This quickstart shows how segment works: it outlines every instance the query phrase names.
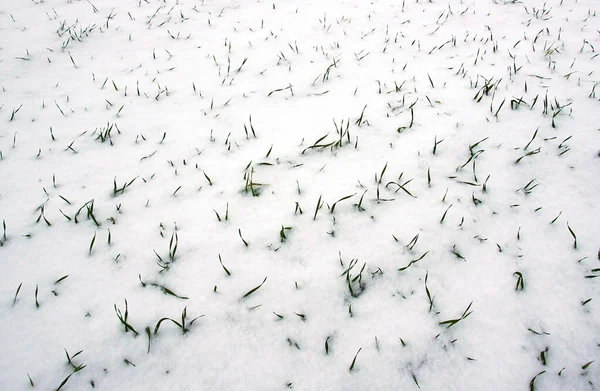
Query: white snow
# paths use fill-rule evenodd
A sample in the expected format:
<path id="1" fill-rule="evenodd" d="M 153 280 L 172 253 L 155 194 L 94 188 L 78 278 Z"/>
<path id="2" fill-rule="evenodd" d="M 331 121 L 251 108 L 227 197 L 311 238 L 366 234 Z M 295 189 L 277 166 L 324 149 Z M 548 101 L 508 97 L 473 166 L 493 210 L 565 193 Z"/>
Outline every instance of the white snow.
<path id="1" fill-rule="evenodd" d="M 508 1 L 323 0 L 319 1 L 111 0 L 5 0 L 0 3 L 0 220 L 0 263 L 2 270 L 0 289 L 0 389 L 200 390 L 277 389 L 314 390 L 429 390 L 596 389 L 599 382 L 600 170 L 599 2 L 590 0 Z M 126 312 L 127 305 L 129 332 L 118 317 Z M 180 328 L 184 309 L 186 333 Z"/>

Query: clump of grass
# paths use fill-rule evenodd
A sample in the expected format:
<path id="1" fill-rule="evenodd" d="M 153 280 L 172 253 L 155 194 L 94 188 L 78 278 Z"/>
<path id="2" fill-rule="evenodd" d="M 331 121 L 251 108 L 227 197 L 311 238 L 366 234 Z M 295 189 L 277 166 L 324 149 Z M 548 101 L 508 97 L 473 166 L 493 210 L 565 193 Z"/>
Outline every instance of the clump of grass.
<path id="1" fill-rule="evenodd" d="M 403 271 L 407 269 L 414 264 L 422 260 L 429 252 L 430 251 L 427 251 L 419 257 L 410 261 L 408 265 L 404 267 L 398 269 L 399 271 Z"/>
<path id="2" fill-rule="evenodd" d="M 469 311 L 471 307 L 473 302 L 472 301 L 463 313 L 459 318 L 447 320 L 445 321 L 439 322 L 439 326 L 440 325 L 446 326 L 448 328 L 449 328 L 455 325 L 461 321 L 467 318 L 472 312 L 473 311 Z"/>
<path id="3" fill-rule="evenodd" d="M 113 145 L 112 137 L 111 135 L 113 128 L 117 130 L 120 134 L 120 132 L 116 123 L 107 123 L 107 126 L 103 128 L 96 129 L 93 134 L 97 134 L 96 139 L 94 139 L 103 143 L 107 141 L 108 141 L 111 146 Z"/>
<path id="4" fill-rule="evenodd" d="M 288 337 L 287 340 L 287 341 L 290 347 L 291 346 L 292 346 L 299 350 L 300 350 L 300 348 L 299 344 L 295 341 Z"/>
<path id="5" fill-rule="evenodd" d="M 286 233 L 284 233 L 288 230 L 292 230 L 292 227 L 288 227 L 282 226 L 280 231 L 279 233 L 280 239 L 282 243 L 286 241 L 287 239 Z"/>
<path id="6" fill-rule="evenodd" d="M 113 183 L 113 196 L 117 196 L 119 194 L 123 194 L 126 188 L 127 188 L 133 184 L 138 177 L 133 178 L 133 179 L 128 182 L 126 182 L 120 187 L 117 186 L 116 178 L 115 176 Z"/>
<path id="7" fill-rule="evenodd" d="M 332 204 L 331 208 L 330 209 L 330 213 L 333 214 L 336 206 L 339 202 L 349 199 L 356 195 L 356 193 L 354 193 L 354 194 L 346 196 L 343 197 L 339 199 L 339 200 Z"/>
<path id="8" fill-rule="evenodd" d="M 127 332 L 132 331 L 135 336 L 139 334 L 138 333 L 128 322 L 128 314 L 129 316 L 128 308 L 128 304 L 126 299 L 124 300 L 125 306 L 125 310 L 123 314 L 120 309 L 118 309 L 116 304 L 114 304 L 114 308 L 117 316 L 119 320 L 124 327 L 124 330 L 127 334 Z"/>
<path id="9" fill-rule="evenodd" d="M 540 184 L 538 183 L 534 183 L 536 179 L 532 179 L 531 181 L 527 183 L 524 187 L 519 190 L 521 190 L 527 195 L 531 194 L 531 192 Z"/>
<path id="10" fill-rule="evenodd" d="M 434 145 L 432 150 L 432 154 L 435 155 L 436 155 L 438 145 L 442 143 L 445 139 L 443 139 L 439 141 L 437 139 L 437 134 L 434 138 Z"/>
<path id="11" fill-rule="evenodd" d="M 220 215 L 217 211 L 213 209 L 219 222 L 220 222 L 224 220 L 227 221 L 229 216 L 228 209 L 228 202 L 226 205 L 226 209 L 225 214 L 223 219 L 222 219 Z"/>
<path id="12" fill-rule="evenodd" d="M 51 226 L 52 225 L 47 219 L 44 213 L 45 208 L 43 204 L 36 209 L 40 212 L 36 220 L 36 224 L 40 222 L 43 219 L 47 226 Z"/>
<path id="13" fill-rule="evenodd" d="M 307 150 L 321 148 L 319 149 L 324 149 L 333 145 L 334 145 L 335 142 L 331 142 L 323 144 L 320 144 L 326 137 L 327 139 L 328 133 L 320 138 L 311 145 L 306 148 L 302 151 L 303 155 Z"/>
<path id="14" fill-rule="evenodd" d="M 417 242 L 419 238 L 419 234 L 416 234 L 406 246 L 409 250 L 412 250 L 417 243 Z"/>
<path id="15" fill-rule="evenodd" d="M 157 323 L 154 330 L 154 335 L 157 334 L 162 323 L 167 320 L 170 321 L 181 329 L 184 334 L 188 332 L 190 328 L 196 320 L 204 316 L 205 315 L 201 315 L 193 319 L 186 325 L 187 313 L 187 307 L 184 307 L 181 317 L 181 322 L 175 321 L 174 319 L 166 317 L 160 319 Z"/>
<path id="16" fill-rule="evenodd" d="M 496 81 L 494 81 L 493 77 L 489 79 L 490 80 L 483 78 L 484 82 L 483 86 L 479 89 L 473 99 L 477 101 L 478 102 L 480 102 L 484 96 L 489 96 L 489 93 L 493 90 L 497 89 L 502 79 L 500 79 Z M 479 48 L 478 51 L 475 62 L 476 64 L 478 57 L 479 59 Z M 478 79 L 479 81 L 479 76 Z"/>
<path id="17" fill-rule="evenodd" d="M 154 254 L 158 258 L 157 265 L 161 267 L 161 273 L 166 270 L 169 270 L 169 267 L 173 261 L 174 263 L 177 253 L 177 248 L 179 245 L 179 237 L 176 232 L 171 234 L 171 239 L 169 243 L 169 260 L 165 262 L 159 254 L 153 248 Z M 162 237 L 162 230 L 161 235 Z"/>
<path id="18" fill-rule="evenodd" d="M 78 366 L 73 363 L 73 359 L 83 352 L 82 350 L 78 351 L 78 352 L 71 356 L 69 354 L 67 350 L 65 349 L 64 348 L 67 359 L 67 363 L 74 369 L 78 367 Z"/>
<path id="19" fill-rule="evenodd" d="M 289 84 L 287 87 L 276 89 L 270 92 L 267 96 L 270 97 L 273 93 L 288 90 L 290 90 L 291 96 L 294 96 L 293 88 L 292 84 Z"/>
<path id="20" fill-rule="evenodd" d="M 177 232 L 173 232 L 171 237 L 169 245 L 169 258 L 171 262 L 175 261 L 176 254 L 178 246 L 178 236 Z"/>
<path id="21" fill-rule="evenodd" d="M 16 114 L 19 112 L 23 105 L 22 104 L 17 108 L 12 110 L 11 117 L 10 115 L 9 122 L 12 122 L 15 118 Z"/>
<path id="22" fill-rule="evenodd" d="M 364 195 L 366 194 L 368 190 L 365 190 L 361 196 L 358 203 L 353 205 L 356 206 L 359 211 L 365 211 L 365 210 L 362 206 L 363 198 L 364 200 Z"/>
<path id="23" fill-rule="evenodd" d="M 246 169 L 244 176 L 245 182 L 244 193 L 249 193 L 250 192 L 253 197 L 258 197 L 261 193 L 264 186 L 266 186 L 265 184 L 254 182 L 253 175 L 254 177 L 254 167 L 250 168 L 250 163 Z M 247 171 L 249 167 L 251 171 Z"/>
<path id="24" fill-rule="evenodd" d="M 395 191 L 396 194 L 399 190 L 403 190 L 405 193 L 414 198 L 418 198 L 412 194 L 406 187 L 414 178 L 412 178 L 408 180 L 401 183 L 401 179 L 403 175 L 403 173 L 402 173 L 399 178 L 397 182 L 393 181 L 388 182 L 385 187 L 386 187 L 386 190 L 390 185 L 394 185 L 398 187 Z"/>
<path id="25" fill-rule="evenodd" d="M 170 289 L 163 285 L 153 282 L 143 282 L 142 278 L 140 273 L 138 276 L 142 287 L 146 287 L 147 285 L 158 288 L 160 290 L 166 295 L 169 295 L 183 300 L 187 300 L 189 298 L 182 296 L 178 295 L 175 293 Z"/>
<path id="26" fill-rule="evenodd" d="M 73 218 L 73 219 L 76 224 L 79 223 L 78 217 L 80 212 L 85 208 L 87 210 L 87 214 L 86 216 L 88 220 L 91 219 L 98 228 L 100 225 L 96 218 L 94 214 L 94 200 L 92 199 L 81 206 L 76 213 Z"/>
<path id="27" fill-rule="evenodd" d="M 351 296 L 354 297 L 358 297 L 364 290 L 365 286 L 362 280 L 362 275 L 366 267 L 366 263 L 364 263 L 361 269 L 358 274 L 353 277 L 351 273 L 352 269 L 358 264 L 358 259 L 352 259 L 348 267 L 341 275 L 341 277 L 345 276 L 347 285 Z"/>
<path id="28" fill-rule="evenodd" d="M 456 249 L 456 245 L 453 245 L 452 250 L 451 248 L 451 253 L 457 258 L 462 260 L 466 262 L 466 258 Z"/>
<path id="29" fill-rule="evenodd" d="M 61 383 L 55 391 L 59 391 L 62 387 L 64 387 L 68 381 L 71 377 L 72 376 L 82 370 L 87 366 L 84 364 L 75 365 L 72 360 L 81 353 L 83 352 L 81 351 L 78 352 L 72 356 L 69 356 L 69 353 L 68 353 L 65 348 L 65 352 L 67 357 L 68 364 L 72 367 L 73 372 L 66 377 Z"/>
<path id="30" fill-rule="evenodd" d="M 359 117 L 356 121 L 355 124 L 360 127 L 363 123 L 368 123 L 368 121 L 364 120 L 364 114 L 367 107 L 367 105 L 365 105 Z"/>
<path id="31" fill-rule="evenodd" d="M 517 159 L 515 160 L 515 164 L 521 163 L 519 162 L 526 157 L 534 155 L 540 153 L 541 149 L 542 148 L 537 148 L 537 149 L 527 152 L 523 155 Z"/>

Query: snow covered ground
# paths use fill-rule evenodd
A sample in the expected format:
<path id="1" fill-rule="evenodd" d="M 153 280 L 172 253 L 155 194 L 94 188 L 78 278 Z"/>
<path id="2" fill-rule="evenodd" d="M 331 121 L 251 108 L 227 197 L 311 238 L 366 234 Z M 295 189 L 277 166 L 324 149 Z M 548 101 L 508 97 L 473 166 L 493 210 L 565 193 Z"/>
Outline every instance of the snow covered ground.
<path id="1" fill-rule="evenodd" d="M 1 389 L 126 390 L 412 390 L 597 389 L 600 382 L 600 195 L 600 2 L 591 0 L 514 1 L 316 0 L 163 0 L 3 0 L 0 4 L 0 263 Z"/>

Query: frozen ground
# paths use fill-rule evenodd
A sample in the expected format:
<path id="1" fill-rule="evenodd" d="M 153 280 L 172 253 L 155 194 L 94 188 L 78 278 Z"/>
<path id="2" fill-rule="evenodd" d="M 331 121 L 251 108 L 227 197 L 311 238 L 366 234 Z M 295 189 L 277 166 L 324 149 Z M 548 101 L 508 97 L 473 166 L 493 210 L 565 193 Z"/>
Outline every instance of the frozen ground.
<path id="1" fill-rule="evenodd" d="M 0 5 L 0 234 L 0 347 L 0 389 L 102 390 L 319 390 L 443 390 L 597 389 L 600 382 L 600 254 L 600 75 L 600 1 L 513 1 L 315 0 L 302 1 L 3 0 Z"/>

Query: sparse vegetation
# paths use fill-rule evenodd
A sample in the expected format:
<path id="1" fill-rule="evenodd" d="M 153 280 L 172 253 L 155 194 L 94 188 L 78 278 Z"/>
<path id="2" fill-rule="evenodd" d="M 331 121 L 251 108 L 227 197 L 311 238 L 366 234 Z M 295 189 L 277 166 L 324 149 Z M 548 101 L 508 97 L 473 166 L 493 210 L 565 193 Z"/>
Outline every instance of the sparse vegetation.
<path id="1" fill-rule="evenodd" d="M 213 389 L 247 389 L 446 389 L 484 389 L 492 384 L 520 385 L 522 389 L 585 389 L 598 385 L 595 332 L 600 276 L 598 241 L 599 52 L 598 3 L 587 1 L 412 1 L 372 2 L 349 0 L 247 2 L 189 1 L 32 1 L 0 5 L 2 36 L 0 67 L 0 257 L 3 285 L 2 387 L 8 389 L 112 389 L 157 387 Z"/>

